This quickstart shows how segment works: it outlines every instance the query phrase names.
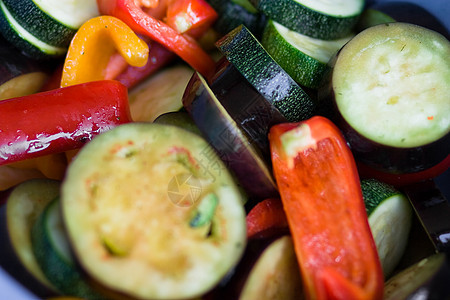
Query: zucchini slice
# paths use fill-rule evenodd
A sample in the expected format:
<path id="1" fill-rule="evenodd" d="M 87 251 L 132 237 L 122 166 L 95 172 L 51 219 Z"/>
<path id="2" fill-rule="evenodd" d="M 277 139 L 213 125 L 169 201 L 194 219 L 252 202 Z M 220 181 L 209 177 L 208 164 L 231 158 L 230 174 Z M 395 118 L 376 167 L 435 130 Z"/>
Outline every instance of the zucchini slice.
<path id="1" fill-rule="evenodd" d="M 20 26 L 32 35 L 44 42 L 50 45 L 58 47 L 68 47 L 77 30 L 83 23 L 99 14 L 96 2 L 95 0 L 77 0 L 79 1 L 68 0 L 2 0 L 5 6 Z"/>
<path id="2" fill-rule="evenodd" d="M 88 275 L 112 292 L 116 292 L 137 298 L 154 299 L 188 299 L 204 294 L 215 286 L 240 259 L 246 244 L 245 213 L 243 205 L 244 198 L 225 166 L 203 138 L 178 127 L 153 123 L 129 123 L 115 128 L 95 138 L 81 149 L 70 165 L 62 185 L 61 199 L 62 215 L 75 256 Z"/>
<path id="3" fill-rule="evenodd" d="M 302 282 L 297 260 L 291 236 L 283 236 L 270 243 L 262 253 L 251 270 L 243 287 L 239 299 L 242 300 L 260 300 L 281 299 L 288 300 L 301 299 L 304 297 L 303 293 Z"/>
<path id="4" fill-rule="evenodd" d="M 370 227 L 374 238 L 385 277 L 388 278 L 392 273 L 400 261 L 405 251 L 407 245 L 412 222 L 413 211 L 409 202 L 405 195 L 390 185 L 374 179 L 364 179 L 360 182 Z"/>
<path id="5" fill-rule="evenodd" d="M 273 20 L 269 20 L 264 31 L 262 38 L 261 43 L 267 51 L 286 72 L 299 84 L 308 88 L 317 89 L 320 85 L 328 68 L 327 64 L 332 56 L 347 42 L 354 36 L 353 34 L 337 40 L 324 40 L 310 37 L 289 29 Z"/>
<path id="6" fill-rule="evenodd" d="M 86 280 L 84 276 L 77 267 L 71 253 L 70 246 L 64 228 L 60 210 L 60 202 L 59 197 L 57 197 L 46 205 L 45 209 L 39 216 L 35 222 L 31 230 L 31 237 L 33 252 L 39 265 L 45 275 L 50 281 L 63 295 L 70 296 L 75 296 L 87 299 L 105 299 L 102 295 L 93 290 Z"/>
<path id="7" fill-rule="evenodd" d="M 48 296 L 56 293 L 56 289 L 44 274 L 37 261 L 32 248 L 31 233 L 31 229 L 35 222 L 48 204 L 59 195 L 60 187 L 60 182 L 48 179 L 32 179 L 19 184 L 13 188 L 7 199 L 6 210 L 6 217 L 8 236 L 14 253 L 19 261 L 19 265 L 14 264 L 12 271 L 14 272 L 14 277 L 22 283 L 30 287 L 36 287 L 35 293 Z"/>
<path id="8" fill-rule="evenodd" d="M 450 41 L 436 32 L 416 25 L 398 22 L 394 22 L 371 27 L 359 33 L 344 46 L 332 62 L 333 67 L 325 85 L 319 91 L 319 98 L 323 105 L 335 110 L 334 118 L 348 140 L 356 159 L 372 168 L 389 173 L 400 174 L 418 172 L 436 165 L 447 157 L 450 151 L 450 104 Z"/>
<path id="9" fill-rule="evenodd" d="M 384 300 L 413 299 L 449 299 L 450 293 L 448 286 L 450 275 L 450 259 L 448 254 L 442 253 L 437 253 L 425 258 L 403 270 L 391 278 L 385 283 L 384 296 Z"/>
<path id="10" fill-rule="evenodd" d="M 130 111 L 133 121 L 147 121 L 152 122 L 160 115 L 169 112 L 178 111 L 183 107 L 182 102 L 182 97 L 187 84 L 193 73 L 193 69 L 185 65 L 180 64 L 163 69 L 131 89 L 129 93 Z"/>
<path id="11" fill-rule="evenodd" d="M 247 247 L 243 258 L 233 273 L 233 276 L 226 282 L 216 288 L 212 293 L 211 299 L 220 300 L 228 300 L 232 299 L 241 300 L 272 300 L 276 299 L 289 300 L 293 300 L 304 299 L 302 280 L 291 236 L 287 235 L 276 236 L 276 237 L 258 239 L 249 239 Z"/>
<path id="12" fill-rule="evenodd" d="M 209 0 L 208 3 L 215 9 L 218 14 L 218 18 L 213 25 L 215 30 L 221 34 L 224 35 L 231 31 L 235 28 L 242 24 L 248 28 L 257 38 L 261 37 L 263 31 L 267 20 L 266 16 L 258 11 L 248 0 Z"/>
<path id="13" fill-rule="evenodd" d="M 286 72 L 267 52 L 261 44 L 249 30 L 245 26 L 240 25 L 222 38 L 216 43 L 217 47 L 223 54 L 226 58 L 269 103 L 276 107 L 288 121 L 295 122 L 309 118 L 313 115 L 316 104 L 309 96 Z"/>
<path id="14" fill-rule="evenodd" d="M 270 18 L 292 30 L 311 37 L 319 39 L 329 40 L 342 38 L 350 34 L 364 8 L 365 0 L 337 0 L 333 1 L 319 0 L 280 0 L 276 1 L 270 0 L 251 0 L 255 7 Z"/>
<path id="15" fill-rule="evenodd" d="M 155 119 L 154 123 L 162 124 L 171 125 L 177 126 L 194 133 L 200 135 L 201 135 L 201 133 L 197 126 L 190 116 L 186 111 L 182 110 L 174 112 L 169 112 L 162 114 Z"/>
<path id="16" fill-rule="evenodd" d="M 22 27 L 2 1 L 0 1 L 0 32 L 9 42 L 22 51 L 22 53 L 35 59 L 46 59 L 63 57 L 67 51 L 67 47 L 60 47 L 51 45 L 40 39 L 39 37 L 35 36 Z"/>

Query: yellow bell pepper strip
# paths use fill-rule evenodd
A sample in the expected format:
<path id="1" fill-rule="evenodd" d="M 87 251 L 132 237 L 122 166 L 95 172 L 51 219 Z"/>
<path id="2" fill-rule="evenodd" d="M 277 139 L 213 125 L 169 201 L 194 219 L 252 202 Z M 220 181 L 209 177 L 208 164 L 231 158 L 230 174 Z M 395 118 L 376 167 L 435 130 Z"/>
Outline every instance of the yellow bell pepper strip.
<path id="1" fill-rule="evenodd" d="M 128 64 L 139 67 L 143 66 L 147 63 L 149 50 L 147 44 L 143 41 L 122 21 L 112 16 L 100 16 L 91 19 L 84 23 L 79 29 L 72 40 L 64 64 L 61 82 L 61 87 L 92 81 L 105 79 L 106 68 L 112 55 L 118 51 L 124 58 Z"/>
<path id="2" fill-rule="evenodd" d="M 274 173 L 294 243 L 296 253 L 303 279 L 306 294 L 309 299 L 327 299 L 358 300 L 381 299 L 383 295 L 384 278 L 376 247 L 369 226 L 355 161 L 343 136 L 337 127 L 329 120 L 320 116 L 316 116 L 298 123 L 284 123 L 273 126 L 269 132 L 269 137 Z"/>
<path id="3" fill-rule="evenodd" d="M 215 65 L 214 61 L 191 36 L 181 34 L 171 27 L 162 21 L 151 16 L 146 13 L 136 4 L 134 0 L 97 0 L 98 7 L 101 14 L 114 16 L 122 20 L 137 33 L 147 36 L 172 51 L 192 67 L 206 78 L 210 78 L 214 71 Z"/>

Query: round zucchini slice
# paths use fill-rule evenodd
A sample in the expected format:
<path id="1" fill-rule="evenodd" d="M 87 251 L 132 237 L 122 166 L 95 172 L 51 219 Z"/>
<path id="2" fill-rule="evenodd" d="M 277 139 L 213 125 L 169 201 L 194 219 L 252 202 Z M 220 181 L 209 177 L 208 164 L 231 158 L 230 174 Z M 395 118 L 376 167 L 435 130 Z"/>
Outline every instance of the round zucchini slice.
<path id="1" fill-rule="evenodd" d="M 113 129 L 95 138 L 80 151 L 69 167 L 62 185 L 61 200 L 62 215 L 74 253 L 83 269 L 96 281 L 111 291 L 143 299 L 188 299 L 204 294 L 218 283 L 240 259 L 246 244 L 246 226 L 243 196 L 224 164 L 205 141 L 197 135 L 175 126 L 152 123 L 130 123 Z"/>
<path id="2" fill-rule="evenodd" d="M 262 38 L 261 43 L 267 51 L 288 74 L 299 84 L 308 88 L 317 89 L 320 85 L 323 78 L 328 68 L 327 64 L 331 57 L 349 40 L 354 36 L 352 34 L 337 40 L 324 40 L 310 37 L 290 29 L 273 20 L 269 20 L 265 28 Z"/>
<path id="3" fill-rule="evenodd" d="M 364 8 L 364 1 L 360 0 L 337 0 L 333 1 L 315 0 L 281 0 L 277 1 L 269 0 L 251 0 L 255 7 L 270 18 L 282 24 L 292 30 L 314 38 L 329 40 L 342 38 L 350 34 Z"/>
<path id="4" fill-rule="evenodd" d="M 60 209 L 59 196 L 46 205 L 45 209 L 39 216 L 31 229 L 31 237 L 33 252 L 39 265 L 45 275 L 61 294 L 68 296 L 76 296 L 88 299 L 105 299 L 105 297 L 92 288 L 74 262 L 63 224 Z"/>
<path id="5" fill-rule="evenodd" d="M 217 47 L 227 59 L 257 91 L 289 121 L 294 122 L 307 119 L 314 115 L 316 104 L 313 100 L 289 75 L 270 55 L 250 31 L 243 25 L 237 27 L 215 43 Z M 248 102 L 252 102 L 249 98 Z"/>
<path id="6" fill-rule="evenodd" d="M 60 187 L 60 182 L 55 180 L 45 179 L 32 179 L 21 183 L 12 189 L 8 197 L 6 207 L 6 228 L 12 252 L 15 256 L 7 258 L 6 256 L 0 259 L 0 264 L 19 281 L 40 297 L 47 297 L 56 294 L 56 289 L 44 274 L 33 253 L 31 235 L 31 229 L 38 218 L 48 204 L 59 195 Z M 2 264 L 6 257 L 6 264 Z"/>
<path id="7" fill-rule="evenodd" d="M 10 43 L 22 51 L 22 53 L 35 59 L 51 59 L 63 57 L 67 51 L 67 47 L 54 46 L 44 41 L 27 31 L 17 20 L 11 13 L 2 0 L 0 3 L 0 32 Z"/>
<path id="8" fill-rule="evenodd" d="M 91 18 L 98 16 L 98 9 L 95 0 L 79 0 L 75 1 L 71 0 L 4 0 L 2 1 L 16 21 L 28 32 L 42 41 L 50 45 L 58 47 L 67 48 L 71 41 L 77 30 L 83 23 Z"/>
<path id="9" fill-rule="evenodd" d="M 370 227 L 377 249 L 385 277 L 388 278 L 393 272 L 399 263 L 406 249 L 412 225 L 413 210 L 406 196 L 401 192 L 392 186 L 383 182 L 373 179 L 364 179 L 360 182 Z"/>

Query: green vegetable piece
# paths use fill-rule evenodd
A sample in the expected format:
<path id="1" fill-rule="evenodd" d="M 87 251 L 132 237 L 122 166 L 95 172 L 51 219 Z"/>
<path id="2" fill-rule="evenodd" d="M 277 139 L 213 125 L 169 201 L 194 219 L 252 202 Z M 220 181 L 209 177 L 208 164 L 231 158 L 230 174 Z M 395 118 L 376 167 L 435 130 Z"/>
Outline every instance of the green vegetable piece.
<path id="1" fill-rule="evenodd" d="M 199 204 L 194 212 L 194 216 L 191 219 L 189 225 L 195 228 L 210 224 L 213 217 L 219 201 L 217 195 L 210 193 L 201 199 Z"/>

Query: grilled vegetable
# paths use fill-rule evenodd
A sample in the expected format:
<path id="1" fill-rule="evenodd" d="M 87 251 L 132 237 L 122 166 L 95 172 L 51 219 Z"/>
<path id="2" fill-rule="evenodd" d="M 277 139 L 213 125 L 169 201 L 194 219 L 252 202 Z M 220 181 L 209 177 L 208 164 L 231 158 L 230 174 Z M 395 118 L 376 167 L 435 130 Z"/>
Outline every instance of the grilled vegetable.
<path id="1" fill-rule="evenodd" d="M 41 213 L 43 212 L 47 204 L 57 197 L 59 193 L 60 183 L 61 182 L 47 179 L 33 179 L 24 182 L 13 188 L 7 198 L 7 203 L 3 208 L 6 215 L 2 215 L 3 221 L 7 224 L 2 224 L 1 229 L 7 231 L 1 234 L 2 240 L 2 249 L 5 250 L 0 257 L 0 266 L 13 275 L 15 279 L 25 286 L 39 297 L 47 297 L 57 295 L 57 290 L 47 278 L 42 271 L 33 253 L 31 238 L 31 229 Z"/>
<path id="2" fill-rule="evenodd" d="M 200 46 L 193 38 L 184 36 L 176 30 L 160 20 L 145 13 L 140 6 L 137 5 L 134 0 L 98 0 L 98 5 L 100 13 L 115 16 L 120 19 L 133 29 L 136 33 L 145 35 L 169 49 L 175 53 L 185 61 L 194 69 L 208 78 L 214 70 L 214 61 Z"/>
<path id="3" fill-rule="evenodd" d="M 329 1 L 286 0 L 276 1 L 266 0 L 251 0 L 255 7 L 270 18 L 292 30 L 311 37 L 319 39 L 329 40 L 342 38 L 350 34 L 358 19 L 363 10 L 365 4 L 363 0 Z"/>
<path id="4" fill-rule="evenodd" d="M 441 35 L 425 28 L 410 24 L 397 22 L 370 27 L 360 33 L 342 48 L 332 63 L 333 67 L 325 87 L 318 92 L 324 107 L 334 110 L 334 119 L 345 135 L 357 160 L 371 168 L 386 173 L 399 174 L 420 172 L 436 165 L 447 158 L 450 152 L 450 104 L 448 97 L 450 90 L 450 42 Z"/>
<path id="5" fill-rule="evenodd" d="M 61 199 L 62 214 L 70 242 L 78 262 L 90 277 L 113 293 L 125 294 L 136 298 L 159 299 L 186 299 L 199 296 L 212 289 L 239 260 L 246 245 L 244 199 L 226 168 L 206 142 L 199 136 L 174 126 L 151 123 L 131 123 L 119 126 L 99 136 L 86 145 L 72 161 L 62 186 Z M 209 154 L 206 158 L 204 152 Z"/>
<path id="6" fill-rule="evenodd" d="M 133 121 L 153 121 L 159 116 L 164 113 L 178 111 L 183 107 L 182 100 L 183 94 L 188 83 L 194 71 L 189 67 L 183 64 L 179 64 L 161 70 L 130 90 L 129 94 L 130 110 Z"/>
<path id="7" fill-rule="evenodd" d="M 292 238 L 287 235 L 255 240 L 250 239 L 243 258 L 237 267 L 233 272 L 233 277 L 227 282 L 217 287 L 211 294 L 211 299 L 222 300 L 236 299 L 241 300 L 261 300 L 282 299 L 287 300 L 304 299 L 302 284 L 295 253 Z"/>
<path id="8" fill-rule="evenodd" d="M 218 48 L 224 55 L 227 59 L 268 102 L 281 112 L 287 120 L 292 122 L 306 119 L 312 116 L 314 112 L 316 104 L 302 88 L 277 64 L 260 43 L 246 27 L 241 25 L 216 42 Z"/>
<path id="9" fill-rule="evenodd" d="M 118 51 L 130 65 L 141 67 L 147 63 L 148 55 L 148 46 L 123 22 L 115 17 L 107 16 L 99 16 L 84 23 L 74 36 L 65 59 L 61 82 L 61 87 L 93 81 L 105 79 L 105 71 L 111 56 Z"/>
<path id="10" fill-rule="evenodd" d="M 291 30 L 277 22 L 269 20 L 264 31 L 261 43 L 267 51 L 288 74 L 299 84 L 306 87 L 316 89 L 320 86 L 324 76 L 328 68 L 327 64 L 330 59 L 354 34 L 335 40 L 324 40 L 310 37 Z"/>
<path id="11" fill-rule="evenodd" d="M 361 187 L 368 217 L 370 228 L 377 247 L 378 254 L 383 268 L 384 277 L 387 278 L 391 275 L 399 263 L 406 249 L 412 222 L 412 209 L 408 200 L 404 194 L 393 187 L 389 185 L 374 179 L 363 179 L 361 182 Z"/>
<path id="12" fill-rule="evenodd" d="M 48 91 L 21 97 L 0 101 L 0 165 L 35 157 L 76 149 L 81 147 L 94 136 L 106 131 L 119 124 L 125 123 L 130 121 L 127 91 L 124 85 L 114 81 L 96 81 Z"/>
<path id="13" fill-rule="evenodd" d="M 66 52 L 70 42 L 78 28 L 87 20 L 98 15 L 98 10 L 95 0 L 84 0 L 76 2 L 69 0 L 3 0 L 0 3 L 0 29 L 3 36 L 18 48 L 25 54 L 31 57 L 41 59 L 49 59 L 63 56 Z"/>
<path id="14" fill-rule="evenodd" d="M 383 274 L 376 247 L 370 230 L 355 162 L 344 138 L 338 128 L 326 118 L 316 116 L 298 123 L 286 123 L 273 126 L 269 134 L 274 172 L 294 243 L 307 297 L 317 299 L 380 299 L 383 291 Z"/>
<path id="15" fill-rule="evenodd" d="M 48 279 L 62 295 L 71 296 L 76 296 L 87 299 L 106 299 L 92 288 L 76 265 L 72 255 L 61 217 L 59 194 L 51 202 L 47 204 L 34 223 L 31 229 L 31 240 L 33 253 L 42 271 Z"/>
<path id="16" fill-rule="evenodd" d="M 239 183 L 251 199 L 258 200 L 276 196 L 278 192 L 270 170 L 270 166 L 260 151 L 247 136 L 245 132 L 233 118 L 218 98 L 221 92 L 228 89 L 223 89 L 220 81 L 215 85 L 209 85 L 205 79 L 199 74 L 195 73 L 189 83 L 183 98 L 183 104 L 186 109 L 203 135 L 225 163 L 228 169 L 232 171 Z M 248 115 L 245 110 L 239 109 L 242 105 L 246 106 L 246 102 L 235 102 L 235 112 L 240 113 L 245 119 Z M 263 102 L 261 109 L 261 105 L 250 106 L 249 109 L 259 108 L 261 111 L 270 113 L 274 111 Z M 233 90 L 234 92 L 259 96 L 251 89 L 247 88 L 246 90 Z M 267 126 L 266 122 L 271 120 L 272 114 L 262 114 L 269 117 L 263 120 L 263 125 Z M 262 123 L 255 120 L 258 126 Z M 241 85 L 245 87 L 245 79 Z M 217 87 L 217 95 L 214 88 Z"/>
<path id="17" fill-rule="evenodd" d="M 422 297 L 426 295 L 427 299 L 448 299 L 450 295 L 448 287 L 448 279 L 450 276 L 450 263 L 448 254 L 442 253 L 438 253 L 423 259 L 411 266 L 400 272 L 387 281 L 385 287 L 384 299 L 388 300 L 407 299 L 413 299 Z"/>

